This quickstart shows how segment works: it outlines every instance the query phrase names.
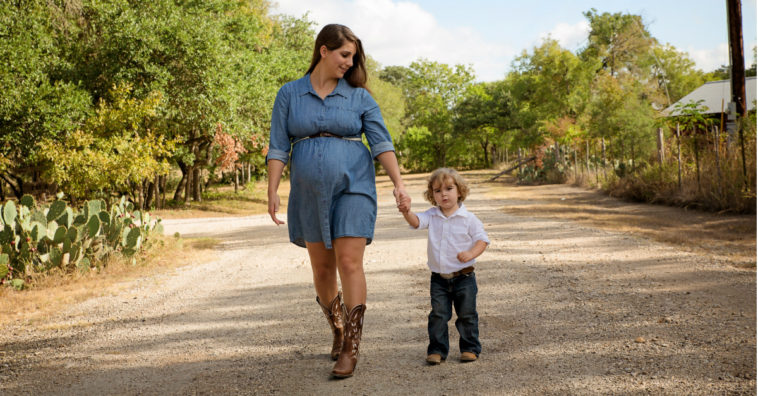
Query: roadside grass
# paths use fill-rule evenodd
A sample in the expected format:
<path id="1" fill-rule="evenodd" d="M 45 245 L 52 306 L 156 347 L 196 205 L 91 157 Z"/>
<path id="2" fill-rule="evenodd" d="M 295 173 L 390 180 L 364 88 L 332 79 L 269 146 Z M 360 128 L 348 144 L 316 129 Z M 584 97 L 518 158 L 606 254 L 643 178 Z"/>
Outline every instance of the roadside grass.
<path id="1" fill-rule="evenodd" d="M 237 193 L 234 192 L 234 187 L 226 184 L 210 186 L 203 194 L 201 202 L 189 201 L 185 202 L 168 201 L 169 208 L 152 212 L 159 217 L 165 219 L 237 216 L 246 216 L 268 213 L 267 185 L 265 181 L 256 181 L 240 187 Z M 282 210 L 286 211 L 287 199 L 290 184 L 283 180 L 279 189 Z"/>
<path id="2" fill-rule="evenodd" d="M 501 208 L 504 212 L 516 215 L 569 220 L 606 230 L 631 234 L 682 247 L 699 254 L 707 254 L 722 262 L 741 268 L 756 268 L 756 215 L 728 215 L 661 205 L 634 203 L 611 197 L 599 191 L 560 184 L 523 186 L 517 185 L 513 177 L 505 177 L 492 182 L 485 181 L 496 173 L 479 171 L 469 176 L 491 188 L 488 197 L 513 201 L 512 205 Z"/>
<path id="3" fill-rule="evenodd" d="M 0 287 L 0 328 L 11 323 L 21 323 L 31 325 L 45 323 L 48 318 L 60 312 L 70 305 L 96 297 L 115 294 L 128 285 L 128 281 L 150 276 L 167 273 L 182 266 L 200 263 L 213 259 L 213 251 L 220 241 L 209 238 L 187 239 L 168 236 L 161 236 L 151 248 L 137 256 L 134 265 L 131 259 L 120 257 L 113 257 L 99 269 L 93 269 L 87 272 L 75 272 L 69 273 L 55 270 L 42 274 L 35 274 L 25 290 L 18 291 L 9 287 Z M 73 327 L 87 327 L 89 323 L 76 323 L 66 326 Z"/>

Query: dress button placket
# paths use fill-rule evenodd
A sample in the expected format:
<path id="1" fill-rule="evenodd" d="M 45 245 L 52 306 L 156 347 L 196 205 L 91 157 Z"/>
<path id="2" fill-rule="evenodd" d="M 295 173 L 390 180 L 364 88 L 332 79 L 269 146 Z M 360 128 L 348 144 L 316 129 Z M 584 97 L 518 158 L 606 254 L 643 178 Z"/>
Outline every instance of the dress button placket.
<path id="1" fill-rule="evenodd" d="M 440 236 L 441 237 L 440 250 L 441 252 L 445 252 L 449 249 L 449 244 L 447 238 L 445 237 L 447 234 L 448 222 L 446 218 L 442 221 L 442 232 Z M 443 253 L 441 253 L 440 268 L 443 273 L 450 273 L 446 269 L 447 263 L 442 262 L 442 258 L 446 255 Z"/>

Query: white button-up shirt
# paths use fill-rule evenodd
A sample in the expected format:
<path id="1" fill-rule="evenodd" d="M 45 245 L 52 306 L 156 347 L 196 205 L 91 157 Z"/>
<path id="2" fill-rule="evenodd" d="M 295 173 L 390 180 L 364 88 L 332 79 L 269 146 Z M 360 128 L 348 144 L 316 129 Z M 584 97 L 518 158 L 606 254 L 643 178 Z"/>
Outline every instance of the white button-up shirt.
<path id="1" fill-rule="evenodd" d="M 417 229 L 428 229 L 428 241 L 427 246 L 428 266 L 432 272 L 448 274 L 458 271 L 475 263 L 475 259 L 465 263 L 460 262 L 457 258 L 458 253 L 471 249 L 477 241 L 481 240 L 488 244 L 490 243 L 481 221 L 461 204 L 457 211 L 449 217 L 445 216 L 437 206 L 433 207 L 422 213 L 416 213 L 419 220 L 419 225 Z"/>

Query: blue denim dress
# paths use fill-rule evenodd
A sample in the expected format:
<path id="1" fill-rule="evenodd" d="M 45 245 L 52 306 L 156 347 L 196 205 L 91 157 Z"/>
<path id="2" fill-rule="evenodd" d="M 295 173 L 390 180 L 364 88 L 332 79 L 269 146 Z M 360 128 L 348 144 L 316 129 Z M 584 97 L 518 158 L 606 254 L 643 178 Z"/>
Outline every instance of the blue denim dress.
<path id="1" fill-rule="evenodd" d="M 287 164 L 290 159 L 290 181 L 291 185 L 287 213 L 290 242 L 305 248 L 305 242 L 322 242 L 331 250 L 333 239 L 347 236 L 367 238 L 367 245 L 373 238 L 377 209 L 377 204 L 373 158 L 384 152 L 394 150 L 389 132 L 385 126 L 377 103 L 365 89 L 352 87 L 344 79 L 340 79 L 334 91 L 323 100 L 315 93 L 308 74 L 301 78 L 286 84 L 278 92 L 273 108 L 270 133 L 270 142 L 267 161 L 275 159 Z M 298 140 L 320 132 L 326 132 L 345 137 L 359 137 L 364 133 L 371 151 L 361 142 L 330 137 L 321 137 Z"/>

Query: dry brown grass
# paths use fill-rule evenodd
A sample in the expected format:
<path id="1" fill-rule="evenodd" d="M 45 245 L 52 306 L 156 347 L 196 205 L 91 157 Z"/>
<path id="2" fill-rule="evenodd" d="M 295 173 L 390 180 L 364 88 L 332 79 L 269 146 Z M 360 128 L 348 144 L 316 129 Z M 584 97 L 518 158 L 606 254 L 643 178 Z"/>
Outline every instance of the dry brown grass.
<path id="1" fill-rule="evenodd" d="M 47 317 L 58 312 L 67 306 L 95 297 L 113 294 L 119 291 L 126 281 L 138 278 L 167 272 L 184 265 L 206 261 L 212 257 L 212 249 L 220 242 L 209 238 L 197 239 L 178 239 L 163 236 L 159 239 L 163 244 L 137 257 L 136 264 L 125 258 L 113 258 L 100 269 L 82 273 L 78 272 L 70 273 L 55 271 L 35 275 L 26 290 L 17 291 L 8 287 L 0 288 L 0 327 L 12 322 L 19 322 L 32 324 L 45 321 Z M 90 324 L 82 323 L 73 326 L 85 327 Z"/>
<path id="2" fill-rule="evenodd" d="M 607 230 L 632 234 L 683 247 L 698 253 L 712 255 L 717 259 L 734 266 L 756 268 L 756 215 L 727 215 L 659 205 L 633 203 L 610 197 L 598 191 L 564 185 L 518 186 L 513 179 L 502 178 L 488 184 L 491 198 L 513 201 L 512 205 L 501 208 L 505 212 L 521 216 L 530 216 L 570 220 Z M 480 172 L 474 175 L 479 183 L 496 173 Z"/>
<path id="3" fill-rule="evenodd" d="M 247 216 L 267 213 L 268 209 L 267 198 L 267 184 L 263 180 L 249 185 L 244 189 L 240 188 L 236 194 L 233 186 L 223 185 L 212 186 L 204 194 L 204 200 L 200 202 L 190 201 L 183 205 L 173 208 L 155 211 L 154 214 L 161 218 L 168 219 L 237 216 Z M 283 179 L 279 189 L 282 207 L 286 210 L 287 200 L 289 192 L 289 183 Z"/>

